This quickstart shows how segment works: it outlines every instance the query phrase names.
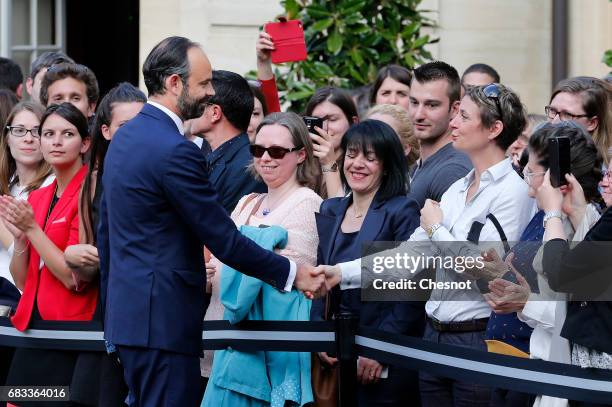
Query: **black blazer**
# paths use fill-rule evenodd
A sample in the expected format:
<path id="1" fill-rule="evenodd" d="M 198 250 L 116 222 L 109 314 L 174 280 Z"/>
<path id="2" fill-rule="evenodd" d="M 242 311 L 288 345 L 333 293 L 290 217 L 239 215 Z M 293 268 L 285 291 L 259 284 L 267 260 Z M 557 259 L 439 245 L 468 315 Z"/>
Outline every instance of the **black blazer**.
<path id="1" fill-rule="evenodd" d="M 550 287 L 555 291 L 573 294 L 575 298 L 585 299 L 594 298 L 606 291 L 608 298 L 612 284 L 612 254 L 609 249 L 612 241 L 612 209 L 608 208 L 599 220 L 590 230 L 583 241 L 570 250 L 567 240 L 553 239 L 546 243 L 543 254 L 543 271 L 547 276 Z M 608 353 L 612 353 L 612 302 L 600 301 L 571 301 L 568 305 L 568 311 L 561 335 L 571 341 L 589 348 Z"/>
<path id="2" fill-rule="evenodd" d="M 406 196 L 397 196 L 387 200 L 374 199 L 366 215 L 361 228 L 357 236 L 358 242 L 363 243 L 378 241 L 406 241 L 419 225 L 420 211 L 418 203 L 413 199 Z M 354 302 L 360 305 L 359 317 L 360 325 L 395 333 L 416 336 L 422 336 L 425 318 L 424 307 L 424 302 L 360 302 L 360 289 L 343 291 L 342 296 L 354 296 Z M 315 214 L 319 237 L 318 256 L 318 264 L 334 264 L 332 256 L 335 241 L 348 207 L 352 202 L 352 196 L 341 198 L 333 198 L 325 200 L 321 205 L 320 212 Z M 312 320 L 320 320 L 324 318 L 325 299 L 313 301 L 311 316 Z M 353 254 L 353 259 L 362 257 L 360 244 Z"/>

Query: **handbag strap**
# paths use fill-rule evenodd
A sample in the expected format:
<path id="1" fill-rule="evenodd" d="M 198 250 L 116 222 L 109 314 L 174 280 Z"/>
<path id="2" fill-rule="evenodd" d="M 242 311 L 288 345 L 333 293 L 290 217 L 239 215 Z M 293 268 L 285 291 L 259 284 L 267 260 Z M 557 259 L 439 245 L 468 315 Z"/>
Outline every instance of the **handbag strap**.
<path id="1" fill-rule="evenodd" d="M 510 250 L 510 246 L 507 239 L 506 235 L 500 223 L 496 217 L 492 214 L 490 213 L 485 217 L 491 220 L 491 221 L 497 230 L 503 243 L 506 252 L 507 254 Z"/>
<path id="2" fill-rule="evenodd" d="M 261 194 L 257 193 L 251 193 L 247 198 L 243 204 L 240 209 L 239 214 L 240 215 L 248 204 L 254 199 L 258 197 Z"/>

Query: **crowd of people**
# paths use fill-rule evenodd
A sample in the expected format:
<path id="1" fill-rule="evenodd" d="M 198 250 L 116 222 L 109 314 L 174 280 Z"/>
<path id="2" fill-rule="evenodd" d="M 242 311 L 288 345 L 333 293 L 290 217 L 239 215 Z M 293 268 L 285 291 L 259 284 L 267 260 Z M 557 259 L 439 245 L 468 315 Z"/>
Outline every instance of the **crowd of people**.
<path id="1" fill-rule="evenodd" d="M 366 96 L 335 87 L 317 88 L 302 112 L 283 112 L 272 68 L 273 37 L 262 31 L 256 43 L 258 80 L 250 81 L 235 72 L 214 69 L 199 45 L 183 37 L 169 37 L 155 46 L 144 63 L 143 74 L 148 96 L 126 81 L 115 86 L 101 100 L 95 73 L 61 52 L 44 52 L 33 62 L 26 82 L 16 62 L 0 58 L 0 311 L 19 331 L 27 331 L 33 321 L 103 321 L 108 352 L 96 352 L 0 347 L 0 381 L 8 386 L 70 385 L 70 405 L 103 406 L 338 406 L 338 358 L 329 353 L 216 351 L 201 350 L 202 320 L 279 320 L 302 321 L 333 320 L 345 311 L 355 315 L 360 326 L 448 345 L 593 368 L 612 369 L 612 302 L 577 300 L 576 278 L 596 280 L 598 287 L 612 287 L 612 265 L 605 256 L 585 263 L 592 242 L 612 241 L 612 84 L 605 79 L 583 76 L 564 79 L 555 86 L 548 105 L 527 110 L 517 93 L 506 85 L 493 67 L 477 62 L 460 75 L 452 65 L 438 60 L 410 70 L 397 64 L 381 67 Z M 432 255 L 446 251 L 449 243 L 497 242 L 506 248 L 500 252 L 484 252 L 488 275 L 475 275 L 440 266 L 432 272 L 438 282 L 479 281 L 468 300 L 457 290 L 433 289 L 427 301 L 362 301 L 363 246 L 377 241 L 407 242 Z M 359 357 L 354 382 L 359 406 L 567 406 L 574 401 L 493 388 L 468 380 L 452 379 Z M 559 136 L 569 139 L 570 170 L 562 187 L 553 187 L 551 145 Z M 308 127 L 301 116 L 318 117 L 320 125 Z M 404 278 L 405 270 L 395 269 L 390 277 Z"/>

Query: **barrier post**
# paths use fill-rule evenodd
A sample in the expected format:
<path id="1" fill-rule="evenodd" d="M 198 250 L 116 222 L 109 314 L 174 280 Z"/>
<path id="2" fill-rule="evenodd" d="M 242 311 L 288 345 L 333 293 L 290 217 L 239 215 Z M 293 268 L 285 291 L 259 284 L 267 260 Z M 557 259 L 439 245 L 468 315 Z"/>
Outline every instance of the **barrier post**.
<path id="1" fill-rule="evenodd" d="M 356 386 L 357 356 L 355 346 L 355 337 L 358 320 L 356 316 L 350 312 L 342 311 L 337 320 L 337 344 L 339 364 L 339 407 L 352 407 L 357 405 Z"/>

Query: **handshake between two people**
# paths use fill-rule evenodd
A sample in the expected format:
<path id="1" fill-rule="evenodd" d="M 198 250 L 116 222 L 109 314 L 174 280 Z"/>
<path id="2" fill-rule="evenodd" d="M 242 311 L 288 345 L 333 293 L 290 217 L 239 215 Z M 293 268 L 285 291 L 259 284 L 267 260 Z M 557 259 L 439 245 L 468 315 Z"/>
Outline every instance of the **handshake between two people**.
<path id="1" fill-rule="evenodd" d="M 339 266 L 320 265 L 315 267 L 307 264 L 298 264 L 294 285 L 297 289 L 304 293 L 307 298 L 312 299 L 320 298 L 326 295 L 327 292 L 340 283 L 341 279 L 341 271 Z"/>

